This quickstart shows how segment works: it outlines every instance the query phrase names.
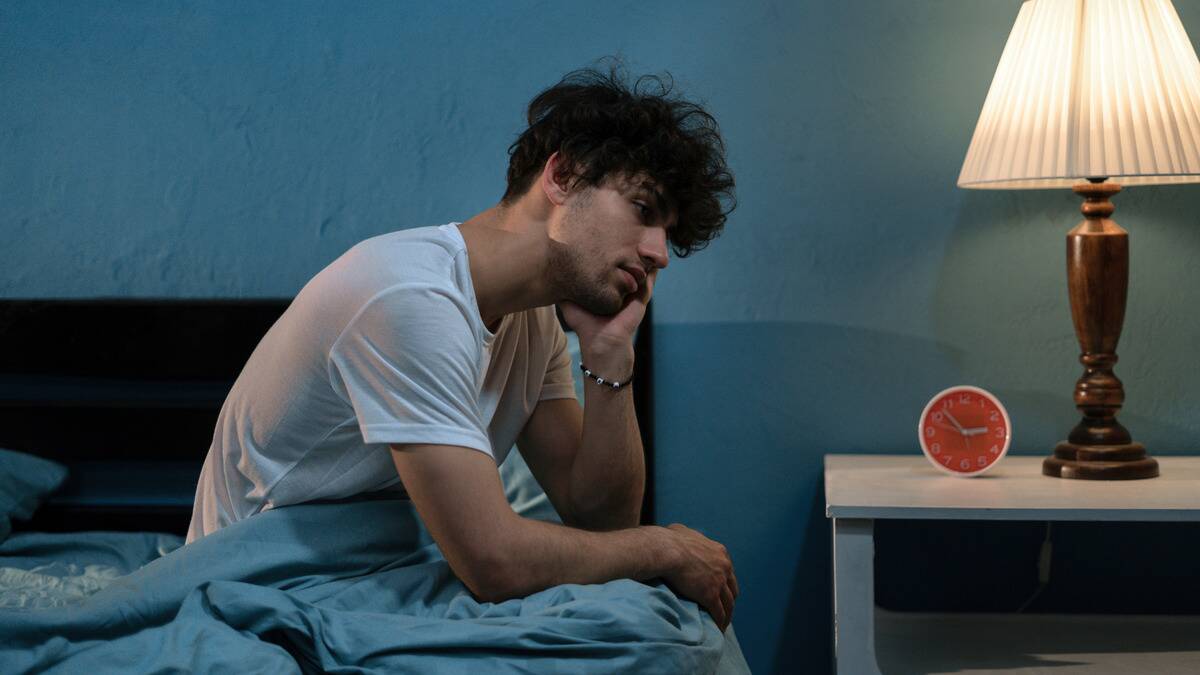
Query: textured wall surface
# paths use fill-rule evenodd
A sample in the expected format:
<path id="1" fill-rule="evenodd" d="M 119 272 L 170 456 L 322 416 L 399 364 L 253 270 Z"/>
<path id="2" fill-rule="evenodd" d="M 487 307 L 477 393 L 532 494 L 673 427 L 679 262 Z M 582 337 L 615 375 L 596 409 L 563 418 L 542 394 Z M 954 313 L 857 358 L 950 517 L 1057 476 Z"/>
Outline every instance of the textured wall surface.
<path id="1" fill-rule="evenodd" d="M 730 545 L 743 591 L 734 622 L 755 672 L 823 672 L 830 652 L 829 527 L 822 514 L 821 455 L 830 452 L 915 452 L 914 422 L 928 396 L 949 384 L 974 383 L 995 391 L 1010 407 L 1017 453 L 1042 455 L 1075 423 L 1070 391 L 1079 373 L 1063 270 L 1064 234 L 1081 218 L 1070 192 L 967 192 L 953 185 L 1018 3 L 1014 0 L 583 2 L 291 3 L 130 2 L 75 3 L 8 0 L 0 12 L 0 297 L 170 296 L 175 297 L 291 296 L 322 267 L 362 238 L 393 229 L 466 219 L 502 194 L 506 147 L 520 130 L 526 101 L 565 72 L 606 54 L 622 54 L 635 72 L 670 70 L 684 91 L 706 101 L 724 128 L 742 202 L 722 239 L 694 258 L 673 262 L 655 290 L 660 519 L 685 522 Z M 1199 186 L 1131 189 L 1118 197 L 1116 218 L 1132 235 L 1131 289 L 1119 367 L 1129 398 L 1121 419 L 1157 454 L 1196 451 L 1200 373 L 1190 348 L 1200 336 L 1200 269 Z M 1200 3 L 1176 2 L 1194 43 L 1200 35 Z"/>

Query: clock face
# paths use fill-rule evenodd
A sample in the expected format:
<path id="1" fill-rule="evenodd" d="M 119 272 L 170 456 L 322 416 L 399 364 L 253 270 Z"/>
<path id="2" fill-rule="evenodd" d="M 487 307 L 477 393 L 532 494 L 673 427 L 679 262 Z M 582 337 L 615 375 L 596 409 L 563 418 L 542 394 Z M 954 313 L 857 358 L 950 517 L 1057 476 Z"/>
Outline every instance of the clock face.
<path id="1" fill-rule="evenodd" d="M 926 406 L 921 416 L 918 430 L 921 446 L 925 456 L 942 471 L 959 476 L 974 476 L 986 472 L 1006 454 L 1011 440 L 1011 426 L 1007 412 L 996 397 L 981 388 L 969 386 L 957 386 L 946 389 L 934 396 Z"/>

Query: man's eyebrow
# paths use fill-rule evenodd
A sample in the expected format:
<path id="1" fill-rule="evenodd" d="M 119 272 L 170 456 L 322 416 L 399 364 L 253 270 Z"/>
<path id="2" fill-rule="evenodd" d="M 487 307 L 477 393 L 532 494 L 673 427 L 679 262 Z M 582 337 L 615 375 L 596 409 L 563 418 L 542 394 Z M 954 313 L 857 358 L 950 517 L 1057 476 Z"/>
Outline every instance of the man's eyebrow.
<path id="1" fill-rule="evenodd" d="M 651 207 L 656 217 L 665 217 L 668 211 L 668 202 L 664 194 L 661 189 L 651 184 L 643 184 L 638 187 L 639 192 L 648 195 L 651 199 Z"/>

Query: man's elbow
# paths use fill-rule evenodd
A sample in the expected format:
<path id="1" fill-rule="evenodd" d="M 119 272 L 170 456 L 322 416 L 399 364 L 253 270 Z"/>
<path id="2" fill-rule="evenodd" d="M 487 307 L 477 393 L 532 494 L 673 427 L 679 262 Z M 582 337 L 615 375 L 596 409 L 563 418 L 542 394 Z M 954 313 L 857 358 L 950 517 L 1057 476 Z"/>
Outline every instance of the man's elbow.
<path id="1" fill-rule="evenodd" d="M 491 551 L 476 551 L 463 560 L 455 571 L 459 578 L 476 599 L 482 602 L 498 603 L 524 595 L 520 570 L 521 566 L 516 564 L 499 550 Z"/>
<path id="2" fill-rule="evenodd" d="M 469 572 L 464 569 L 463 573 L 458 574 L 458 578 L 472 595 L 481 602 L 490 603 L 501 603 L 518 596 L 515 585 L 511 583 L 511 579 L 494 569 L 475 569 Z"/>

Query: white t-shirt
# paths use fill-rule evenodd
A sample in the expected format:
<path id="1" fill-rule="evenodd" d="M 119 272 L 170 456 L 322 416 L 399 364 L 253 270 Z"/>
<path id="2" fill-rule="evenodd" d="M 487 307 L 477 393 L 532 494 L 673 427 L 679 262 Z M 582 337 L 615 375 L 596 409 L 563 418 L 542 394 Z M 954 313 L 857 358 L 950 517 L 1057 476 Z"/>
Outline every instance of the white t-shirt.
<path id="1" fill-rule="evenodd" d="M 198 483 L 188 542 L 256 513 L 279 506 L 385 490 L 403 491 L 387 444 L 420 443 L 464 446 L 487 453 L 499 466 L 540 400 L 575 397 L 566 338 L 550 305 L 504 316 L 494 335 L 480 320 L 464 242 L 456 223 L 389 233 L 362 241 L 313 277 L 256 347 L 225 400 Z"/>

